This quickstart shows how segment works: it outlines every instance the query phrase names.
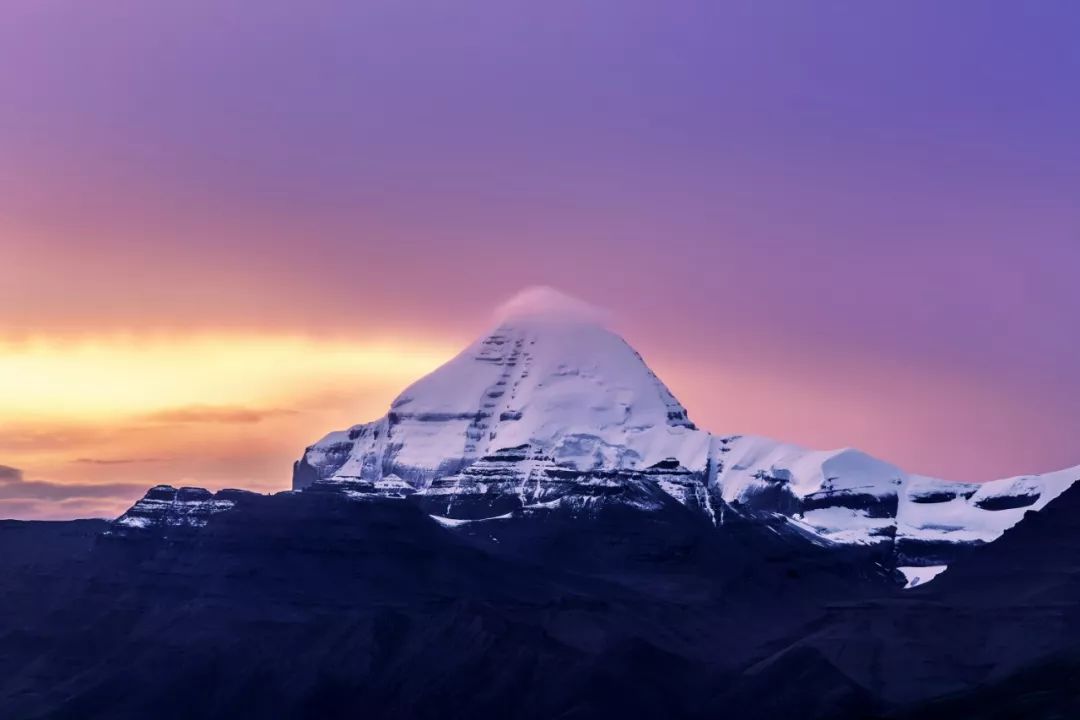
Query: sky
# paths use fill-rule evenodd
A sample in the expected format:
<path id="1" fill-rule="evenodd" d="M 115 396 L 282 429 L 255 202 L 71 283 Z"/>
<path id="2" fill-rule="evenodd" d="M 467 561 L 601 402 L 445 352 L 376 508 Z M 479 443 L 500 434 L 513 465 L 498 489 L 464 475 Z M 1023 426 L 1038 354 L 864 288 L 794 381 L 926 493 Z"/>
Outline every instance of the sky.
<path id="1" fill-rule="evenodd" d="M 526 286 L 548 284 L 608 310 L 616 327 L 671 387 L 698 425 L 720 433 L 759 433 L 817 448 L 855 446 L 922 474 L 977 481 L 1080 464 L 1080 81 L 1080 6 L 1070 0 L 888 3 L 640 0 L 287 1 L 0 0 L 0 517 L 54 518 L 117 514 L 151 483 L 284 490 L 293 458 L 328 431 L 378 417 L 401 388 L 447 359 L 490 324 L 494 308 Z"/>

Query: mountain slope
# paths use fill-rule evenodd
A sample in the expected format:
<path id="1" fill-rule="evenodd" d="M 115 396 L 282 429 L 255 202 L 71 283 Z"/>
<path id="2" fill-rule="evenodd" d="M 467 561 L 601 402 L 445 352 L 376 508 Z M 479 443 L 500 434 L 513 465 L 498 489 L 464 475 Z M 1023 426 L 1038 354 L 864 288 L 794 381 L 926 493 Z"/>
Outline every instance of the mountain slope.
<path id="1" fill-rule="evenodd" d="M 1068 709 L 1080 707 L 1080 693 L 1072 680 L 1080 666 L 1080 486 L 1072 487 L 1042 511 L 1029 513 L 998 540 L 962 556 L 934 583 L 866 603 L 839 603 L 828 620 L 762 664 L 766 675 L 776 677 L 767 669 L 789 655 L 816 656 L 852 682 L 879 698 L 893 713 L 907 717 L 976 717 L 981 718 L 1072 717 Z"/>

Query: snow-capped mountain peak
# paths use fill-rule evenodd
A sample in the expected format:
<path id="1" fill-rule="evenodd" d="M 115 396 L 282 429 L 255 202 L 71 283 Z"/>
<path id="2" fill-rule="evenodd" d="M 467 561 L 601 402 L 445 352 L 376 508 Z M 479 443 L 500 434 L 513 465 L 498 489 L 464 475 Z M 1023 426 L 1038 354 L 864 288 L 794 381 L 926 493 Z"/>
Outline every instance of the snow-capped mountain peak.
<path id="1" fill-rule="evenodd" d="M 438 369 L 407 387 L 392 403 L 388 414 L 381 420 L 329 435 L 307 451 L 306 464 L 319 469 L 317 478 L 308 474 L 307 479 L 377 482 L 392 474 L 416 490 L 423 490 L 436 479 L 455 472 L 499 450 L 527 446 L 542 453 L 557 465 L 585 472 L 630 470 L 673 459 L 684 465 L 704 465 L 708 454 L 709 436 L 693 428 L 686 411 L 632 347 L 598 321 L 598 316 L 572 300 L 544 291 L 528 305 L 519 303 L 504 310 L 500 324 Z"/>

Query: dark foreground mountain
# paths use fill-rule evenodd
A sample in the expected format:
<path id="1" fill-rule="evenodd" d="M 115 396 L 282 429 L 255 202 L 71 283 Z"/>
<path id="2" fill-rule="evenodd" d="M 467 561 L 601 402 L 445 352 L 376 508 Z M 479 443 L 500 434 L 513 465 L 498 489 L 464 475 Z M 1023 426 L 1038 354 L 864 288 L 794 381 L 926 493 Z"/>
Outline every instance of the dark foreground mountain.
<path id="1" fill-rule="evenodd" d="M 211 515 L 205 525 L 129 527 L 99 523 L 4 523 L 0 528 L 3 581 L 0 606 L 0 707 L 5 718 L 286 717 L 334 718 L 665 717 L 682 718 L 1071 717 L 1080 696 L 1075 681 L 1080 664 L 1080 489 L 1073 488 L 1041 513 L 1032 513 L 997 542 L 970 552 L 927 587 L 900 591 L 887 571 L 860 571 L 873 563 L 813 544 L 790 522 L 767 524 L 732 513 L 720 531 L 677 503 L 649 513 L 619 503 L 603 507 L 586 522 L 561 513 L 525 512 L 504 520 L 449 529 L 428 516 L 416 501 L 352 497 L 314 490 L 269 496 L 235 492 L 232 510 Z"/>
<path id="2" fill-rule="evenodd" d="M 354 500 L 337 493 L 309 492 L 274 496 L 236 495 L 233 510 L 215 515 L 205 526 L 114 530 L 90 540 L 86 527 L 13 525 L 3 536 L 5 558 L 46 546 L 37 561 L 9 568 L 0 605 L 0 705 L 11 718 L 370 717 L 607 717 L 712 717 L 721 711 L 754 718 L 761 699 L 743 697 L 739 680 L 746 668 L 795 641 L 817 623 L 830 602 L 888 593 L 894 585 L 885 573 L 852 574 L 853 564 L 785 529 L 732 517 L 721 534 L 676 503 L 657 513 L 612 505 L 585 524 L 557 514 L 528 516 L 481 533 L 456 533 L 438 524 L 414 503 L 384 499 Z M 790 687 L 798 703 L 825 690 L 817 716 L 848 708 L 857 713 L 873 707 L 873 697 L 839 676 L 826 688 Z"/>
<path id="3" fill-rule="evenodd" d="M 1071 718 L 1080 710 L 1080 529 L 1080 488 L 1073 487 L 1043 511 L 1031 513 L 994 543 L 968 553 L 931 584 L 830 614 L 829 620 L 762 665 L 766 672 L 788 654 L 815 655 L 880 700 L 891 716 L 927 718 Z"/>

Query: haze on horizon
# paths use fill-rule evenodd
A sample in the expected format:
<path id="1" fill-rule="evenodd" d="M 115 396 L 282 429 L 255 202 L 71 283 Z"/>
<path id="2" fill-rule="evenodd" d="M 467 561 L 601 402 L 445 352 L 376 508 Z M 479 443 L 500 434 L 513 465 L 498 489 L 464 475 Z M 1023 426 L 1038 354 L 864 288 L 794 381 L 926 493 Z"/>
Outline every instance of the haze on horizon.
<path id="1" fill-rule="evenodd" d="M 1080 464 L 1080 331 L 1080 131 L 1080 9 L 1074 4 L 906 3 L 901 7 L 745 2 L 675 5 L 658 2 L 331 2 L 309 7 L 287 2 L 94 3 L 12 0 L 0 23 L 0 380 L 0 518 L 113 515 L 155 483 L 285 489 L 292 459 L 326 432 L 379 417 L 402 387 L 453 355 L 491 323 L 493 308 L 526 286 L 548 284 L 602 308 L 705 429 L 763 434 L 813 447 L 855 446 L 917 472 L 958 480 L 983 480 Z"/>

